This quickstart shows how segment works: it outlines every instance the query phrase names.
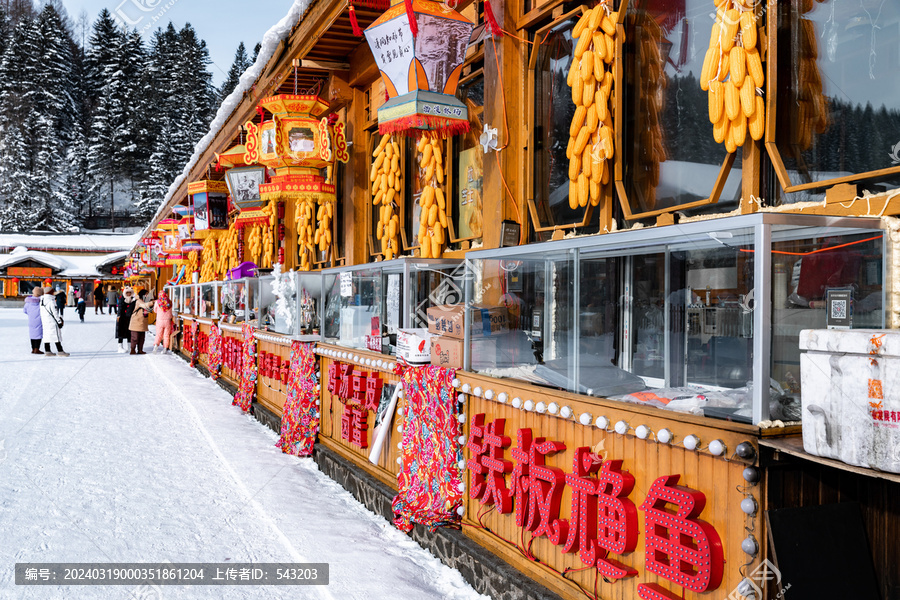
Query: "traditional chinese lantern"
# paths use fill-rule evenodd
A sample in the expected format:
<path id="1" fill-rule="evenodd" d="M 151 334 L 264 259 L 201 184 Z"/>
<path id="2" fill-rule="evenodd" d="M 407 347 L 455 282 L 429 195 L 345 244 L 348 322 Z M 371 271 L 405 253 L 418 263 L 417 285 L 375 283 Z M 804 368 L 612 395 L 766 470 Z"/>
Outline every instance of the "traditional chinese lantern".
<path id="1" fill-rule="evenodd" d="M 430 0 L 392 0 L 390 8 L 365 30 L 366 38 L 382 76 L 389 99 L 378 109 L 379 132 L 419 137 L 424 131 L 429 131 L 441 138 L 467 132 L 469 128 L 467 107 L 455 97 L 467 48 L 474 25 L 459 13 L 444 4 Z"/>
<path id="2" fill-rule="evenodd" d="M 298 244 L 301 257 L 301 269 L 307 270 L 311 267 L 315 246 L 311 232 L 315 229 L 312 222 L 318 212 L 312 208 L 316 204 L 328 207 L 329 219 L 334 216 L 335 187 L 330 177 L 335 161 L 346 162 L 350 159 L 343 130 L 344 124 L 322 116 L 328 109 L 329 103 L 315 95 L 298 95 L 282 94 L 262 99 L 257 107 L 264 115 L 266 111 L 272 115 L 258 126 L 251 121 L 245 125 L 248 135 L 244 160 L 246 164 L 261 164 L 276 170 L 270 182 L 259 186 L 261 202 L 293 200 L 298 207 L 297 220 L 303 215 L 303 227 L 298 227 Z M 329 174 L 329 178 L 323 177 L 323 169 Z"/>
<path id="3" fill-rule="evenodd" d="M 227 199 L 228 189 L 225 181 L 203 180 L 188 183 L 188 193 L 191 197 L 194 219 L 195 236 L 206 237 L 208 230 L 223 230 L 228 229 L 228 216 Z"/>
<path id="4" fill-rule="evenodd" d="M 232 203 L 241 212 L 235 221 L 237 226 L 267 222 L 269 217 L 262 209 L 265 203 L 260 196 L 260 187 L 265 181 L 266 167 L 258 165 L 251 166 L 244 160 L 247 153 L 247 145 L 239 144 L 217 155 L 217 168 L 223 167 L 227 168 L 225 181 L 228 187 Z"/>

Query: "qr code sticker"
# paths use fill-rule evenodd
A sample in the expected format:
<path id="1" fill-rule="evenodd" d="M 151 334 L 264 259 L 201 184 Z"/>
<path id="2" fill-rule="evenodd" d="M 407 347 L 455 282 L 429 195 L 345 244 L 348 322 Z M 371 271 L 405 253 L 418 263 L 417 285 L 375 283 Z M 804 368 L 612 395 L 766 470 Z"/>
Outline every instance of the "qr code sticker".
<path id="1" fill-rule="evenodd" d="M 831 319 L 847 319 L 847 300 L 834 300 L 831 304 Z"/>

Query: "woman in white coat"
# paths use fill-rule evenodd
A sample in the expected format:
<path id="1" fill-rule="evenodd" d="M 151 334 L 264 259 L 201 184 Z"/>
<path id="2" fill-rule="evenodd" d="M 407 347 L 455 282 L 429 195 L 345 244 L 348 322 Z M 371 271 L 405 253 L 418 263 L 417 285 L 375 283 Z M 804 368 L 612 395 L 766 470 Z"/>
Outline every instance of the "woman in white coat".
<path id="1" fill-rule="evenodd" d="M 70 356 L 63 349 L 61 342 L 61 332 L 60 325 L 61 319 L 57 310 L 54 292 L 52 287 L 46 286 L 44 288 L 45 293 L 41 298 L 40 307 L 43 332 L 43 341 L 45 350 L 44 356 Z M 57 352 L 55 354 L 51 349 L 50 343 L 55 343 Z"/>

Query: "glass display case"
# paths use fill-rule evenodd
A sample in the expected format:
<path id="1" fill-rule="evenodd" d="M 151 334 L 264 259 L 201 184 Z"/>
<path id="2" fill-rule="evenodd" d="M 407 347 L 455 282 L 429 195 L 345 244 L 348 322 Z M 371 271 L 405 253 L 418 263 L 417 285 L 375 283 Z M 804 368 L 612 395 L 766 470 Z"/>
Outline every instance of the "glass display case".
<path id="1" fill-rule="evenodd" d="M 322 282 L 325 305 L 322 315 L 323 341 L 353 348 L 367 348 L 393 355 L 397 330 L 401 328 L 427 328 L 426 310 L 435 305 L 460 304 L 463 298 L 463 279 L 465 267 L 461 261 L 449 259 L 424 259 L 405 257 L 392 260 L 347 267 L 340 267 L 322 270 Z"/>
<path id="2" fill-rule="evenodd" d="M 259 302 L 258 287 L 259 283 L 258 278 L 243 278 L 221 282 L 220 293 L 220 303 L 223 322 L 238 323 L 256 320 L 259 313 L 258 300 Z"/>
<path id="3" fill-rule="evenodd" d="M 199 284 L 198 289 L 198 297 L 197 312 L 198 316 L 206 318 L 218 318 L 220 312 L 219 293 L 221 282 L 209 282 Z"/>
<path id="4" fill-rule="evenodd" d="M 884 323 L 885 241 L 877 219 L 764 214 L 731 217 L 502 249 L 469 252 L 465 326 L 466 366 L 471 370 L 498 377 L 512 377 L 555 388 L 697 414 L 755 423 L 770 418 L 799 420 L 799 330 L 829 327 L 880 328 Z"/>
<path id="5" fill-rule="evenodd" d="M 196 315 L 197 296 L 199 284 L 186 284 L 177 286 L 178 292 L 180 299 L 180 312 L 185 315 Z"/>
<path id="6" fill-rule="evenodd" d="M 293 271 L 276 276 L 272 275 L 259 278 L 260 328 L 266 330 L 291 336 L 302 341 L 316 341 L 320 339 L 320 309 L 322 302 L 322 274 L 318 272 L 296 272 Z"/>

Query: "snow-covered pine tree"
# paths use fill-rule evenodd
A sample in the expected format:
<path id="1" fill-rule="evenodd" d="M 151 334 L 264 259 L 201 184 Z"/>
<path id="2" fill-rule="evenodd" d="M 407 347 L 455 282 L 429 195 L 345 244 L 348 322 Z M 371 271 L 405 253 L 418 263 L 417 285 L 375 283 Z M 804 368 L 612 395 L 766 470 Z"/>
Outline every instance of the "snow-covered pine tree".
<path id="1" fill-rule="evenodd" d="M 218 91 L 218 103 L 220 104 L 236 87 L 242 74 L 252 63 L 248 57 L 244 43 L 240 42 L 235 54 L 233 62 L 228 72 L 225 80 Z"/>

